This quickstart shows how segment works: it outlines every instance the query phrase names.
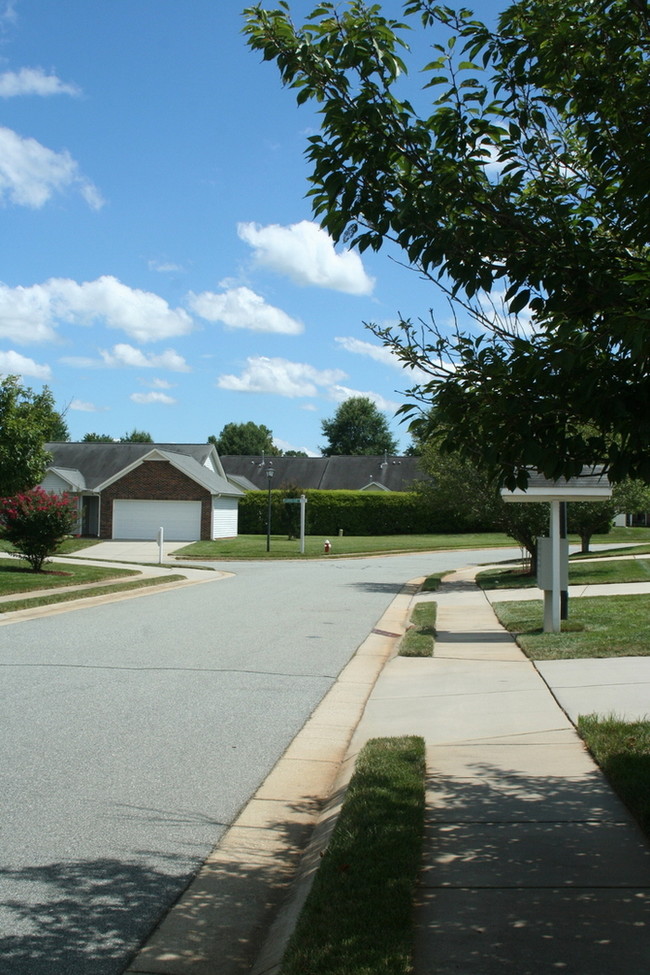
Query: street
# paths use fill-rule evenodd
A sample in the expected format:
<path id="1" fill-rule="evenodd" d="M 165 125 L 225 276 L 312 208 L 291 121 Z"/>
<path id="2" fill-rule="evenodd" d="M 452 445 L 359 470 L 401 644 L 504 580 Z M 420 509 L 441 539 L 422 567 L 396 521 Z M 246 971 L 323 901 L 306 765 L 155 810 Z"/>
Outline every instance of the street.
<path id="1" fill-rule="evenodd" d="M 219 563 L 232 577 L 170 591 L 0 627 L 3 698 L 0 750 L 3 871 L 0 881 L 0 956 L 3 975 L 118 975 L 274 765 L 403 584 L 416 577 L 469 564 L 517 557 L 517 549 L 298 562 Z"/>

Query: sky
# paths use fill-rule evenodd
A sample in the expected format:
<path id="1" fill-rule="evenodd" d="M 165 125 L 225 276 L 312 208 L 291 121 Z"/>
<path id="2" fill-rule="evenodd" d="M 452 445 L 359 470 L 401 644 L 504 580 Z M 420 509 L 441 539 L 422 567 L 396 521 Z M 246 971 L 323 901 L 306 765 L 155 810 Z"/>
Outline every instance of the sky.
<path id="1" fill-rule="evenodd" d="M 368 396 L 384 414 L 402 452 L 411 442 L 405 426 L 393 417 L 413 381 L 363 323 L 390 325 L 400 317 L 450 319 L 449 309 L 436 288 L 399 263 L 404 256 L 389 247 L 374 255 L 338 247 L 314 221 L 307 197 L 306 139 L 319 128 L 312 106 L 297 107 L 293 93 L 281 87 L 277 69 L 245 45 L 241 0 L 0 0 L 0 375 L 16 374 L 34 391 L 48 385 L 75 441 L 92 431 L 119 438 L 135 428 L 148 431 L 156 442 L 204 442 L 230 422 L 267 425 L 278 447 L 319 455 L 326 442 L 320 425 L 350 396 Z M 401 18 L 402 2 L 385 0 L 384 13 Z M 293 0 L 297 20 L 316 3 Z"/>

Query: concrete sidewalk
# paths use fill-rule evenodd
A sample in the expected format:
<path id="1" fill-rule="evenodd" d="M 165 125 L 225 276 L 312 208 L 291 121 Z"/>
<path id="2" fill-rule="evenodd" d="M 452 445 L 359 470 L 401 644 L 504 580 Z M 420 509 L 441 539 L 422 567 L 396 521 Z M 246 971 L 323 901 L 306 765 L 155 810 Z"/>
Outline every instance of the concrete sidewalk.
<path id="1" fill-rule="evenodd" d="M 571 666 L 573 687 L 583 689 L 579 713 L 602 711 L 602 684 L 589 691 L 582 686 L 593 679 L 594 665 L 608 664 L 607 679 L 617 686 L 620 701 L 633 694 L 635 703 L 625 710 L 627 718 L 650 712 L 650 660 L 642 658 L 595 661 L 550 661 L 536 669 L 497 622 L 487 598 L 472 582 L 473 570 L 461 570 L 431 597 L 439 604 L 435 657 L 427 659 L 392 658 L 381 673 L 351 744 L 351 758 L 369 737 L 418 733 L 426 740 L 428 780 L 425 855 L 417 896 L 416 975 L 502 975 L 538 975 L 562 970 L 573 975 L 646 975 L 650 942 L 650 850 L 639 830 L 595 766 L 554 694 L 555 664 Z M 631 682 L 632 671 L 643 672 L 642 685 Z"/>

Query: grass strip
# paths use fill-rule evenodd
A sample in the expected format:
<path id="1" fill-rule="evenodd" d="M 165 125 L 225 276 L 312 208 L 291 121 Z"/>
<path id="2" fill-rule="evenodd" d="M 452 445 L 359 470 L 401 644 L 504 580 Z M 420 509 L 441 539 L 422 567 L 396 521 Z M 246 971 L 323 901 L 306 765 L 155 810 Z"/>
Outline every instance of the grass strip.
<path id="1" fill-rule="evenodd" d="M 444 576 L 450 574 L 447 572 L 437 572 L 439 573 L 434 573 L 426 577 L 421 587 L 421 592 L 430 592 L 437 591 Z"/>
<path id="2" fill-rule="evenodd" d="M 580 585 L 646 582 L 650 581 L 650 560 L 642 559 L 617 560 L 612 559 L 600 562 L 569 563 L 569 585 Z M 491 569 L 478 573 L 476 580 L 478 585 L 485 590 L 492 590 L 502 588 L 529 588 L 537 586 L 535 578 L 518 568 Z"/>
<path id="3" fill-rule="evenodd" d="M 577 729 L 595 760 L 602 769 L 613 788 L 639 823 L 646 834 L 650 839 L 650 720 L 628 722 L 620 720 L 614 716 L 602 717 L 593 714 L 579 717 Z"/>
<path id="4" fill-rule="evenodd" d="M 399 655 L 409 657 L 432 657 L 434 651 L 436 631 L 437 603 L 433 601 L 417 603 L 413 608 L 410 619 L 411 625 L 402 638 L 399 648 Z"/>
<path id="5" fill-rule="evenodd" d="M 140 571 L 121 568 L 113 568 L 76 564 L 47 562 L 43 572 L 34 573 L 26 561 L 12 558 L 0 560 L 0 595 L 10 595 L 14 593 L 24 593 L 46 589 L 61 588 L 138 575 Z"/>
<path id="6" fill-rule="evenodd" d="M 582 597 L 569 600 L 569 619 L 562 622 L 562 633 L 543 633 L 543 600 L 503 602 L 494 603 L 493 608 L 501 624 L 515 635 L 516 642 L 528 657 L 535 660 L 574 658 L 632 656 L 650 656 L 650 595 L 615 595 L 603 597 Z"/>
<path id="7" fill-rule="evenodd" d="M 325 535 L 307 536 L 305 540 L 305 553 L 301 556 L 299 540 L 273 534 L 270 541 L 270 552 L 266 553 L 266 535 L 241 535 L 233 539 L 195 542 L 174 551 L 175 558 L 206 559 L 301 559 L 352 556 L 395 553 L 422 552 L 455 549 L 497 547 L 511 547 L 515 544 L 511 538 L 501 533 L 438 535 L 330 536 L 331 554 L 325 557 L 324 550 Z"/>
<path id="8" fill-rule="evenodd" d="M 68 590 L 47 595 L 30 597 L 0 603 L 0 614 L 69 601 L 86 599 L 99 596 L 162 585 L 166 583 L 185 580 L 185 576 L 178 574 L 166 576 L 153 577 L 96 587 L 88 590 Z"/>
<path id="9" fill-rule="evenodd" d="M 281 965 L 281 975 L 405 975 L 410 972 L 413 941 L 413 890 L 421 862 L 425 793 L 425 762 L 424 740 L 418 737 L 372 739 L 360 753 L 338 820 Z"/>

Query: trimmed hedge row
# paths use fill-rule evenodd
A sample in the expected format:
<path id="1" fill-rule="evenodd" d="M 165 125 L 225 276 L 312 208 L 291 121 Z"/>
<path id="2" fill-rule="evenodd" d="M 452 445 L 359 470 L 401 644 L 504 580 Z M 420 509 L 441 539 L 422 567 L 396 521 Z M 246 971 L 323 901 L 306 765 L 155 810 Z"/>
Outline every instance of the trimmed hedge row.
<path id="1" fill-rule="evenodd" d="M 342 530 L 344 534 L 358 536 L 452 532 L 456 530 L 447 518 L 433 510 L 431 504 L 416 492 L 385 493 L 375 492 L 306 490 L 306 535 L 336 536 Z M 250 491 L 239 501 L 239 533 L 244 534 L 263 534 L 267 532 L 268 491 Z M 274 534 L 284 533 L 295 536 L 299 534 L 300 504 L 284 504 L 286 498 L 298 498 L 299 492 L 294 491 L 272 490 L 271 495 L 271 527 Z"/>

